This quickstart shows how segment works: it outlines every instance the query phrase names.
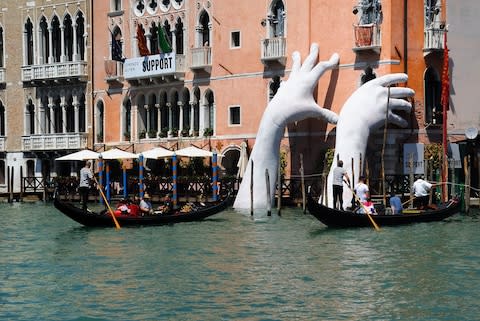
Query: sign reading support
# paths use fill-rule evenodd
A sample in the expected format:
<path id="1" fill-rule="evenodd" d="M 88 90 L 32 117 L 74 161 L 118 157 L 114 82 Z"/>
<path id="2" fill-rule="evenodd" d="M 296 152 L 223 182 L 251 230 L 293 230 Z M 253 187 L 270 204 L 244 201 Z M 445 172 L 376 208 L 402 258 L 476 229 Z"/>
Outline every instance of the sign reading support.
<path id="1" fill-rule="evenodd" d="M 175 58 L 175 53 L 167 53 L 161 54 L 126 59 L 124 65 L 124 75 L 125 79 L 131 79 L 146 78 L 154 76 L 159 76 L 163 75 L 174 74 L 176 69 Z"/>
<path id="2" fill-rule="evenodd" d="M 405 175 L 409 175 L 411 171 L 410 166 L 410 160 L 413 160 L 412 168 L 413 174 L 418 175 L 425 174 L 424 157 L 424 144 L 418 144 L 412 143 L 414 144 L 404 144 L 403 161 L 403 171 Z"/>

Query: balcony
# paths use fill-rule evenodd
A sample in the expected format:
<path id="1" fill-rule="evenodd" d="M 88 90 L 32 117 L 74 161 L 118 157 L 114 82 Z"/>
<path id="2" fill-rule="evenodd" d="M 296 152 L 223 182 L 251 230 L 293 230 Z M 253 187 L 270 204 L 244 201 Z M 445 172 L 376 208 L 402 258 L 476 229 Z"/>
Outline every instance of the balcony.
<path id="1" fill-rule="evenodd" d="M 211 70 L 212 64 L 212 56 L 211 47 L 202 47 L 198 48 L 193 48 L 191 49 L 192 61 L 191 66 L 190 68 L 195 71 L 196 70 L 202 70 L 208 72 Z"/>
<path id="2" fill-rule="evenodd" d="M 0 137 L 0 152 L 5 152 L 6 150 L 5 144 L 6 142 L 6 138 L 4 137 Z"/>
<path id="3" fill-rule="evenodd" d="M 54 150 L 77 149 L 82 149 L 87 147 L 87 139 L 88 135 L 85 133 L 67 133 L 65 134 L 59 133 L 55 134 L 38 134 L 27 136 L 22 136 L 22 151 L 41 151 Z"/>
<path id="4" fill-rule="evenodd" d="M 0 83 L 5 83 L 6 81 L 6 68 L 2 67 L 0 69 Z"/>
<path id="5" fill-rule="evenodd" d="M 356 52 L 373 52 L 379 54 L 381 50 L 381 34 L 379 24 L 375 24 L 371 24 L 357 25 L 352 26 L 354 27 L 355 47 L 351 48 Z"/>
<path id="6" fill-rule="evenodd" d="M 119 82 L 123 81 L 123 62 L 112 60 L 105 60 L 104 63 L 105 75 L 105 80 L 108 82 Z"/>
<path id="7" fill-rule="evenodd" d="M 186 67 L 185 66 L 185 56 L 173 53 L 166 53 L 141 57 L 137 57 L 125 60 L 123 64 L 123 70 L 119 70 L 119 65 L 117 64 L 114 71 L 116 72 L 115 77 L 119 77 L 119 73 L 123 73 L 123 77 L 131 83 L 138 84 L 141 82 L 152 82 L 161 83 L 173 80 L 184 79 Z"/>
<path id="8" fill-rule="evenodd" d="M 84 61 L 79 61 L 75 62 L 69 62 L 46 64 L 42 65 L 38 65 L 22 66 L 22 82 L 36 82 L 57 81 L 61 80 L 70 81 L 75 78 L 79 81 L 86 81 L 88 78 L 88 72 L 87 63 Z"/>
<path id="9" fill-rule="evenodd" d="M 424 55 L 428 55 L 430 53 L 437 51 L 443 51 L 444 47 L 444 36 L 447 31 L 444 23 L 435 23 L 425 28 L 424 33 Z"/>
<path id="10" fill-rule="evenodd" d="M 276 37 L 274 38 L 267 38 L 261 40 L 261 60 L 263 64 L 275 63 L 279 63 L 285 66 L 286 60 L 286 39 L 282 37 Z"/>

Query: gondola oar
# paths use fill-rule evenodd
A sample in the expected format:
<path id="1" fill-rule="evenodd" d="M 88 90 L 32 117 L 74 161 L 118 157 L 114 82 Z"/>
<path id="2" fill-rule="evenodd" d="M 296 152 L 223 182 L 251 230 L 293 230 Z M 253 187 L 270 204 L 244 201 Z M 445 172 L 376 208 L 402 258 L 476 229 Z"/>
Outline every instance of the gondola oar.
<path id="1" fill-rule="evenodd" d="M 374 228 L 376 231 L 380 231 L 380 229 L 379 227 L 373 219 L 368 210 L 362 202 L 358 196 L 347 182 L 345 182 L 353 194 L 356 200 L 364 210 L 366 215 L 367 215 Z"/>
<path id="2" fill-rule="evenodd" d="M 111 215 L 117 229 L 120 229 L 120 226 L 115 216 L 114 212 L 110 206 L 104 193 L 103 192 L 102 188 L 99 184 L 95 176 L 93 175 L 94 180 L 100 193 L 108 208 L 109 212 Z"/>

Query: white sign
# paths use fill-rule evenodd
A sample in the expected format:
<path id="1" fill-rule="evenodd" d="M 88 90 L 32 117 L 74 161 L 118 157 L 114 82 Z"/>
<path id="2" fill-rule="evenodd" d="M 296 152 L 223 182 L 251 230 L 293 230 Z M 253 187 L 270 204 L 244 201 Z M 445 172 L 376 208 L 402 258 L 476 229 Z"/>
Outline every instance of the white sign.
<path id="1" fill-rule="evenodd" d="M 148 78 L 148 77 L 166 75 L 175 73 L 176 66 L 175 61 L 175 53 L 167 53 L 161 54 L 126 59 L 124 63 L 124 75 L 125 79 Z"/>
<path id="2" fill-rule="evenodd" d="M 424 167 L 424 144 L 417 144 L 404 144 L 403 163 L 403 170 L 405 175 L 409 175 L 412 170 L 414 174 L 425 174 Z M 410 162 L 411 158 L 413 160 L 412 169 L 410 169 Z"/>
<path id="3" fill-rule="evenodd" d="M 449 167 L 452 168 L 462 168 L 462 163 L 460 155 L 459 145 L 455 143 L 449 143 L 448 146 L 448 155 Z"/>

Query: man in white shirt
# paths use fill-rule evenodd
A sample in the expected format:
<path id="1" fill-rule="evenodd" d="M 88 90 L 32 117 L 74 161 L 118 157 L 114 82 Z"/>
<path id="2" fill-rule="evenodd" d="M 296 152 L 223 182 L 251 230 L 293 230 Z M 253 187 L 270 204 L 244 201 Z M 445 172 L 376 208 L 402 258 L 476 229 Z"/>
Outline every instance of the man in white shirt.
<path id="1" fill-rule="evenodd" d="M 423 179 L 423 176 L 419 177 L 414 183 L 412 187 L 412 191 L 413 191 L 415 197 L 414 202 L 414 207 L 416 207 L 420 209 L 422 209 L 426 208 L 429 204 L 429 198 L 431 189 L 433 185 Z"/>
<path id="2" fill-rule="evenodd" d="M 360 176 L 357 184 L 355 187 L 355 193 L 360 201 L 360 202 L 364 203 L 365 202 L 369 199 L 369 189 L 367 185 L 366 183 L 365 185 L 365 178 L 364 176 Z"/>
<path id="3" fill-rule="evenodd" d="M 84 166 L 80 171 L 79 189 L 79 193 L 81 197 L 82 204 L 82 208 L 85 212 L 87 210 L 88 194 L 89 194 L 90 184 L 93 177 L 93 175 L 90 167 L 91 165 L 90 161 L 86 161 Z"/>
<path id="4" fill-rule="evenodd" d="M 333 187 L 333 191 L 334 209 L 338 209 L 343 210 L 343 181 L 345 176 L 348 185 L 350 184 L 350 180 L 346 171 L 343 167 L 343 161 L 338 159 L 337 166 L 333 171 L 333 179 L 332 183 Z"/>

